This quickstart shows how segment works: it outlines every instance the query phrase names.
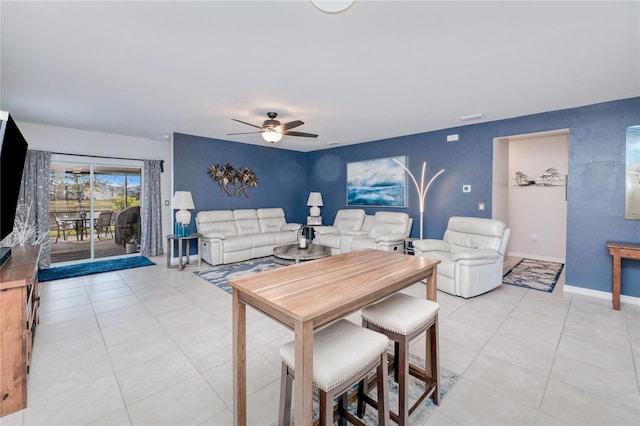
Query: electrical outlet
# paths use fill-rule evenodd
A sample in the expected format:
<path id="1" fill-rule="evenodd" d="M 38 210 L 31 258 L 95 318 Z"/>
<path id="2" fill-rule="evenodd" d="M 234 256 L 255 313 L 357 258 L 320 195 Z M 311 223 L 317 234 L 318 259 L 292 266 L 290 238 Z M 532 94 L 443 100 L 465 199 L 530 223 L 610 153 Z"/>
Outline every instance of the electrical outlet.
<path id="1" fill-rule="evenodd" d="M 471 191 L 471 185 L 463 185 L 462 187 L 462 191 L 465 193 L 470 193 Z"/>
<path id="2" fill-rule="evenodd" d="M 169 200 L 165 200 L 165 206 L 169 206 Z"/>
<path id="3" fill-rule="evenodd" d="M 479 204 L 478 202 L 478 210 L 480 211 L 484 211 L 485 209 L 485 204 L 484 202 L 480 202 Z"/>

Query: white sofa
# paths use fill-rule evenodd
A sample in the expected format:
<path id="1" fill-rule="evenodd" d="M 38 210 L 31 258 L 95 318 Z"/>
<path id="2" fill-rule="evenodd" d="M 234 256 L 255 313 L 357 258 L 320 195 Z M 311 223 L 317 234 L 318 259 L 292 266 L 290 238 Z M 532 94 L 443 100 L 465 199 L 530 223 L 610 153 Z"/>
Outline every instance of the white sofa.
<path id="1" fill-rule="evenodd" d="M 413 241 L 415 255 L 440 260 L 441 262 L 437 267 L 437 285 L 438 289 L 447 293 L 465 298 L 476 296 L 485 293 L 502 284 L 504 258 L 510 235 L 510 229 L 501 221 L 483 218 L 465 217 L 450 217 L 443 240 L 429 239 Z"/>
<path id="2" fill-rule="evenodd" d="M 342 209 L 337 212 L 334 221 L 333 226 L 318 226 L 314 227 L 315 243 L 331 247 L 333 256 L 340 253 L 340 236 L 350 231 L 358 231 L 362 230 L 366 215 L 364 210 L 360 209 Z"/>
<path id="3" fill-rule="evenodd" d="M 197 212 L 196 223 L 197 231 L 202 234 L 202 259 L 212 265 L 225 264 L 272 255 L 274 246 L 295 243 L 297 239 L 297 235 L 301 225 L 297 223 L 287 223 L 283 208 L 262 208 L 260 209 L 217 210 Z"/>
<path id="4" fill-rule="evenodd" d="M 321 227 L 329 229 L 321 229 L 315 228 L 317 243 L 331 247 L 333 255 L 366 248 L 372 248 L 381 250 L 402 252 L 404 247 L 404 240 L 409 236 L 413 220 L 408 214 L 400 212 L 378 212 L 373 215 L 364 215 L 361 222 L 357 219 L 360 217 L 357 209 L 338 210 L 333 227 Z M 356 226 L 361 223 L 359 230 Z"/>

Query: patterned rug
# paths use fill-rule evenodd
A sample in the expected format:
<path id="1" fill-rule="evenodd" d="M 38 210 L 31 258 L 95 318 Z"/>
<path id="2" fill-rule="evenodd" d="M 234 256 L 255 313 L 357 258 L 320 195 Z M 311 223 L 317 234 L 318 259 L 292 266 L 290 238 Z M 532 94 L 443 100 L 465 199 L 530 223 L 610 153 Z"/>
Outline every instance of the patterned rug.
<path id="1" fill-rule="evenodd" d="M 68 278 L 87 275 L 126 269 L 155 265 L 155 263 L 146 257 L 142 256 L 136 256 L 119 259 L 105 260 L 82 263 L 78 264 L 51 268 L 39 270 L 38 275 L 38 281 L 43 282 Z"/>
<path id="2" fill-rule="evenodd" d="M 564 267 L 564 263 L 558 263 L 554 262 L 529 259 L 524 258 L 518 263 L 503 276 L 503 283 L 548 292 L 552 292 Z"/>
<path id="3" fill-rule="evenodd" d="M 240 262 L 226 265 L 217 266 L 212 269 L 203 271 L 194 271 L 193 273 L 208 281 L 212 284 L 220 288 L 230 294 L 232 293 L 231 287 L 228 283 L 228 278 L 239 277 L 264 271 L 275 269 L 281 266 L 273 261 L 270 256 L 244 262 Z"/>

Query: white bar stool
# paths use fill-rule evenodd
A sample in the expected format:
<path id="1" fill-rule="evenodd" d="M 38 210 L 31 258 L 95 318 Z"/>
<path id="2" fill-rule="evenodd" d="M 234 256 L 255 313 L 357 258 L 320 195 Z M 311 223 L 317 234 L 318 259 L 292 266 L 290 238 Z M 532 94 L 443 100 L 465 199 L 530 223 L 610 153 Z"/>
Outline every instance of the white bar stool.
<path id="1" fill-rule="evenodd" d="M 399 402 L 398 413 L 390 412 L 391 419 L 401 426 L 407 425 L 409 416 L 425 398 L 431 397 L 436 406 L 440 404 L 439 383 L 438 334 L 438 315 L 439 307 L 438 303 L 428 300 L 410 296 L 403 293 L 397 293 L 378 303 L 367 307 L 362 310 L 362 326 L 383 334 L 395 343 L 394 366 L 394 379 L 398 383 L 399 393 L 398 398 Z M 425 371 L 409 363 L 409 342 L 426 331 L 431 353 L 426 353 L 425 365 L 430 365 L 431 374 L 427 375 Z M 410 408 L 408 396 L 409 374 L 425 382 L 425 391 Z M 375 407 L 378 403 L 368 396 L 367 381 L 363 380 L 360 385 L 358 405 L 358 416 L 363 417 L 366 403 Z"/>
<path id="2" fill-rule="evenodd" d="M 386 336 L 361 327 L 343 319 L 315 333 L 313 347 L 313 379 L 314 391 L 319 397 L 319 425 L 334 425 L 334 398 L 340 396 L 337 412 L 340 425 L 346 425 L 346 420 L 356 425 L 365 425 L 362 421 L 347 411 L 348 403 L 347 391 L 364 378 L 373 370 L 377 369 L 378 400 L 382 401 L 378 415 L 379 425 L 387 425 L 389 417 L 387 349 L 389 341 Z M 282 363 L 279 414 L 278 425 L 289 425 L 291 420 L 291 393 L 294 376 L 295 348 L 294 342 L 288 342 L 280 348 Z"/>

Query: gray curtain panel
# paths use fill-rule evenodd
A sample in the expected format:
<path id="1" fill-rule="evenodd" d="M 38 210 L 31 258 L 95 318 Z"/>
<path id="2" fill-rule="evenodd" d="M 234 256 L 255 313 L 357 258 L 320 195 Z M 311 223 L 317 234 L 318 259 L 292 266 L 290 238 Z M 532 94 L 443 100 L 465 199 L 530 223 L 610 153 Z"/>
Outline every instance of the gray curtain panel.
<path id="1" fill-rule="evenodd" d="M 45 269 L 49 267 L 51 262 L 49 230 L 50 232 L 49 217 L 49 193 L 51 158 L 51 152 L 32 150 L 28 150 L 25 161 L 19 198 L 19 202 L 25 205 L 29 210 L 28 220 L 30 225 L 35 225 L 36 233 L 27 243 L 32 244 L 39 240 L 41 241 L 41 253 L 38 265 L 40 269 Z"/>
<path id="2" fill-rule="evenodd" d="M 162 231 L 161 210 L 162 206 L 161 197 L 161 161 L 157 160 L 144 160 L 143 175 L 144 188 L 143 193 L 142 223 L 141 242 L 141 254 L 145 256 L 156 256 L 163 253 L 162 242 Z"/>

